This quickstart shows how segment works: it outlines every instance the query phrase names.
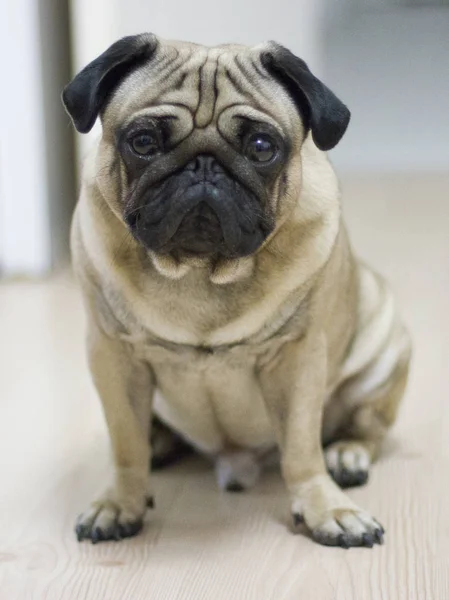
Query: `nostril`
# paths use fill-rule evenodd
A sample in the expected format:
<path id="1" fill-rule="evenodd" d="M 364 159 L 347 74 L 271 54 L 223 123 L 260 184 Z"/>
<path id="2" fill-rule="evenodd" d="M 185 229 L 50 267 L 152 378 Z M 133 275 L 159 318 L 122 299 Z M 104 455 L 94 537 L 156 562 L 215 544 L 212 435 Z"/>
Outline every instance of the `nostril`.
<path id="1" fill-rule="evenodd" d="M 213 155 L 198 155 L 192 160 L 186 168 L 192 171 L 196 176 L 201 178 L 201 180 L 207 180 L 211 178 L 215 175 L 224 173 L 223 167 L 219 163 Z"/>
<path id="2" fill-rule="evenodd" d="M 202 156 L 198 156 L 194 159 L 193 164 L 193 169 L 195 172 L 200 171 L 204 169 L 204 157 Z"/>
<path id="3" fill-rule="evenodd" d="M 206 157 L 202 155 L 198 155 L 193 161 L 192 170 L 195 174 L 196 176 L 202 178 L 200 179 L 205 179 L 207 172 L 207 166 Z"/>

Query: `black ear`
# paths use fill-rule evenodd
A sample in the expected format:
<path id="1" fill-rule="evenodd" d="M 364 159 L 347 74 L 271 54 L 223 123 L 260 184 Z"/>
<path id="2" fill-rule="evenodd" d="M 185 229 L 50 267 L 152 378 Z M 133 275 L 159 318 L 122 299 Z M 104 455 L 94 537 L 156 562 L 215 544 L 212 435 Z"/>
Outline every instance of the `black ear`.
<path id="1" fill-rule="evenodd" d="M 91 130 L 99 113 L 114 89 L 121 79 L 133 69 L 151 58 L 158 45 L 157 38 L 151 34 L 142 34 L 122 38 L 109 47 L 106 51 L 83 69 L 65 88 L 62 94 L 63 103 L 77 130 L 82 133 L 86 133 Z"/>
<path id="2" fill-rule="evenodd" d="M 328 150 L 334 147 L 339 142 L 346 130 L 350 119 L 350 111 L 323 83 L 312 74 L 305 62 L 283 47 L 271 41 L 271 48 L 261 53 L 261 60 L 266 69 L 287 89 L 298 107 L 304 119 L 306 127 L 311 129 L 314 142 L 321 150 Z"/>

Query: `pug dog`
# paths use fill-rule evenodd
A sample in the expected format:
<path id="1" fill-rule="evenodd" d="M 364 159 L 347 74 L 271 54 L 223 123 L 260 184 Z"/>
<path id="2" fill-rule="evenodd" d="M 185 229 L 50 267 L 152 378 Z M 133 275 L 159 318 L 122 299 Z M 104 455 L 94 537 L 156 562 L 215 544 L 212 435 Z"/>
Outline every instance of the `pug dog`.
<path id="1" fill-rule="evenodd" d="M 79 540 L 118 540 L 139 533 L 151 494 L 151 438 L 161 460 L 183 442 L 214 461 L 220 488 L 239 491 L 254 484 L 272 451 L 277 447 L 295 524 L 302 520 L 316 541 L 331 546 L 372 546 L 383 541 L 384 528 L 367 512 L 358 507 L 340 488 L 364 483 L 387 430 L 394 420 L 408 377 L 410 342 L 385 281 L 353 255 L 342 218 L 338 182 L 325 153 L 340 141 L 350 121 L 350 111 L 309 69 L 305 62 L 274 41 L 254 47 L 227 45 L 207 47 L 190 43 L 162 40 L 150 33 L 122 38 L 86 67 L 65 88 L 62 100 L 78 132 L 87 133 L 100 115 L 103 135 L 86 161 L 80 198 L 74 216 L 72 235 L 74 267 L 82 287 L 88 318 L 88 356 L 91 373 L 103 406 L 112 445 L 114 470 L 111 486 L 82 513 L 75 527 Z"/>

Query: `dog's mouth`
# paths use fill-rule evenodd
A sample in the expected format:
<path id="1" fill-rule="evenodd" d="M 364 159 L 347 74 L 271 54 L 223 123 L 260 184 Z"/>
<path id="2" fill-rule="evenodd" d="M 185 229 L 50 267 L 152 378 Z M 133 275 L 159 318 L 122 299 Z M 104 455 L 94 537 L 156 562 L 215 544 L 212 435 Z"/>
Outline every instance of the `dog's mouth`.
<path id="1" fill-rule="evenodd" d="M 207 202 L 203 200 L 186 212 L 173 236 L 166 240 L 162 247 L 164 253 L 179 253 L 192 254 L 200 256 L 207 256 L 215 251 L 219 251 L 227 247 L 232 249 L 235 245 L 235 240 L 231 239 L 226 240 L 223 228 L 220 222 L 219 216 Z"/>
<path id="2" fill-rule="evenodd" d="M 125 220 L 136 239 L 149 250 L 161 254 L 169 254 L 176 257 L 189 256 L 205 257 L 212 256 L 221 256 L 227 258 L 238 258 L 253 254 L 262 244 L 273 228 L 271 220 L 261 209 L 261 204 L 254 194 L 233 180 L 223 177 L 214 182 L 207 181 L 193 182 L 187 187 L 177 184 L 174 176 L 153 192 L 138 210 L 130 210 L 125 216 Z"/>

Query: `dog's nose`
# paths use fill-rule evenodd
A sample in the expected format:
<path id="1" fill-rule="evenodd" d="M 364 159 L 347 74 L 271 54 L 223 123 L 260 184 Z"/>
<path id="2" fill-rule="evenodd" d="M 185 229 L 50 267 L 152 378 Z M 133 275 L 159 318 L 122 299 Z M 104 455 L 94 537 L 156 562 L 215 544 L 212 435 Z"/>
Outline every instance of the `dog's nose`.
<path id="1" fill-rule="evenodd" d="M 187 165 L 186 169 L 194 172 L 199 181 L 204 181 L 213 182 L 218 176 L 222 175 L 226 172 L 213 155 L 199 155 Z"/>

